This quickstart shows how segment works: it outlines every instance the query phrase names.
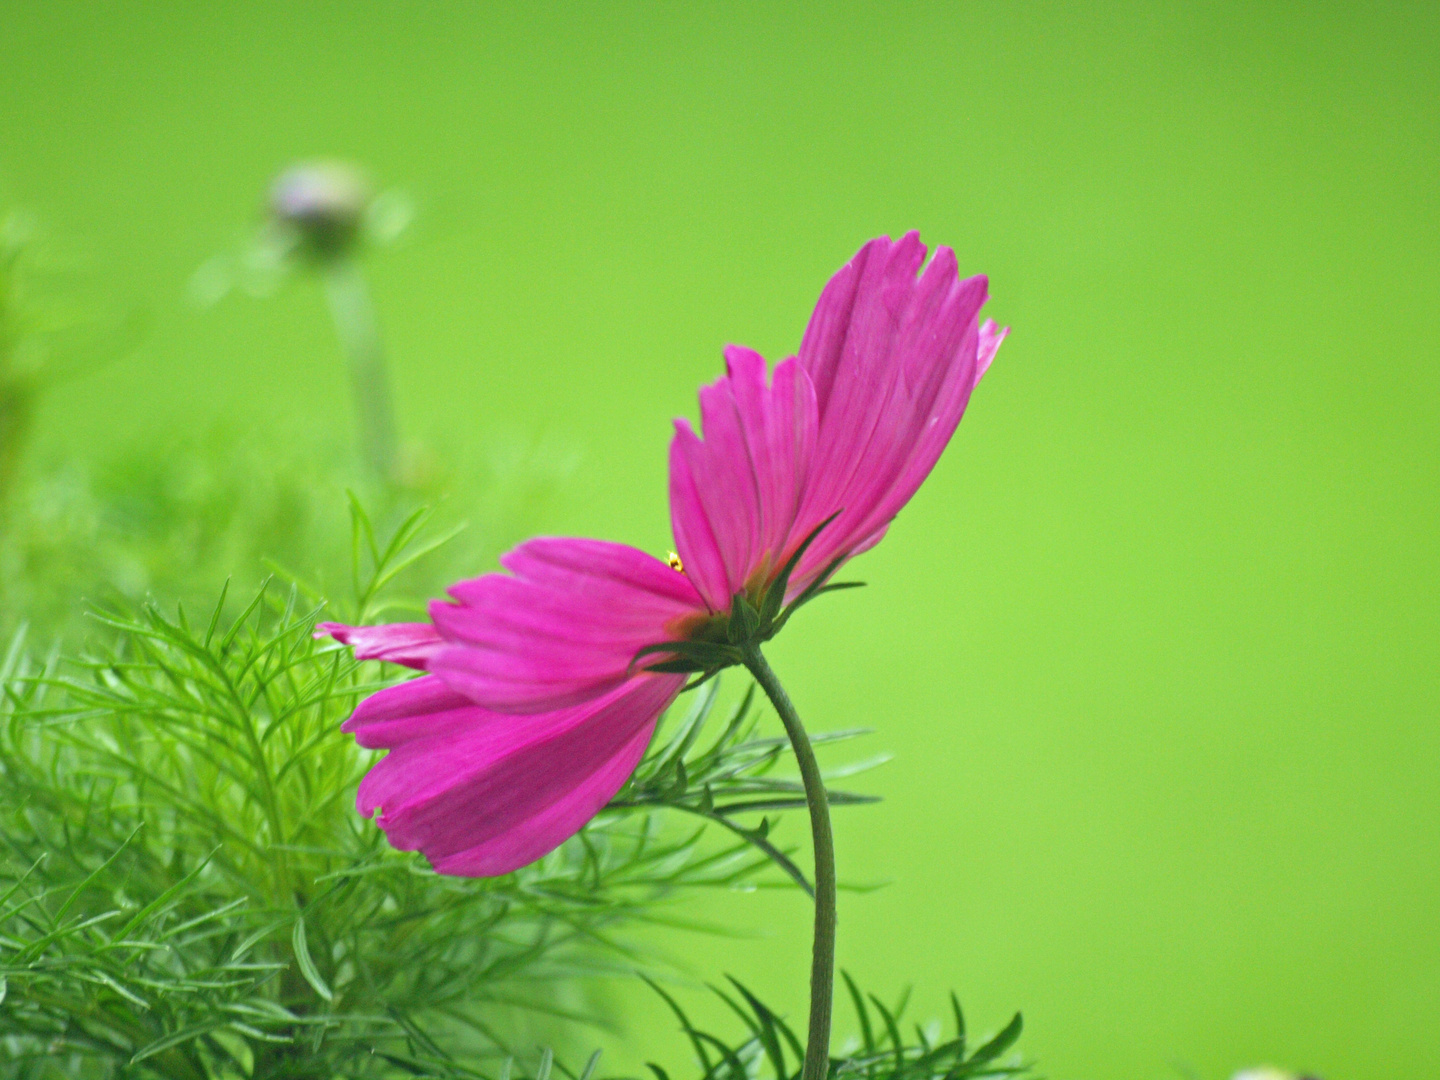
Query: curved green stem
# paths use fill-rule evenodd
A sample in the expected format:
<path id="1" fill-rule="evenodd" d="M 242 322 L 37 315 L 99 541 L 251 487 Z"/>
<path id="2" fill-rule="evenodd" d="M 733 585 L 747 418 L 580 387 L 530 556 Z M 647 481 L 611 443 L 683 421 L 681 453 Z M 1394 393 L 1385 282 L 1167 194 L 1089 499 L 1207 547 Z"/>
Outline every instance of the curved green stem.
<path id="1" fill-rule="evenodd" d="M 788 695 L 756 645 L 751 643 L 744 646 L 745 665 L 765 692 L 779 715 L 794 750 L 804 786 L 811 819 L 815 863 L 814 882 L 815 914 L 811 977 L 811 998 L 807 1045 L 801 1080 L 826 1080 L 829 1070 L 829 1049 L 834 978 L 837 905 L 834 849 L 827 794 L 811 743 Z"/>
<path id="2" fill-rule="evenodd" d="M 395 427 L 385 355 L 368 289 L 358 263 L 348 255 L 340 254 L 325 262 L 322 273 L 326 296 L 336 330 L 349 361 L 362 450 L 366 465 L 380 480 L 389 481 L 394 478 Z"/>

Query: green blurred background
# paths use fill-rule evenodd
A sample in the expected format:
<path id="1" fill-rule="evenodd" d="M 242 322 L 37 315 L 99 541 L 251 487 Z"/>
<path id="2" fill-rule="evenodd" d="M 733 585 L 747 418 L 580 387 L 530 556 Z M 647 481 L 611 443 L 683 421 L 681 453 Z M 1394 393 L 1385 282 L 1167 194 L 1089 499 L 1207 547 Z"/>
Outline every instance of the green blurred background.
<path id="1" fill-rule="evenodd" d="M 110 4 L 0 1 L 0 193 L 33 209 L 153 315 L 142 347 L 46 401 L 34 458 L 93 461 L 134 440 L 217 424 L 349 432 L 349 405 L 337 350 L 313 286 L 197 312 L 183 297 L 194 268 L 244 238 L 270 177 L 294 158 L 345 155 L 412 195 L 420 213 L 406 245 L 371 259 L 407 433 L 453 443 L 572 446 L 580 464 L 541 527 L 623 540 L 663 553 L 669 544 L 664 478 L 669 417 L 688 411 L 731 340 L 779 357 L 794 349 L 819 287 L 867 236 L 914 227 L 993 279 L 991 314 L 1016 328 L 933 479 L 859 571 L 872 587 L 811 608 L 774 653 L 812 727 L 871 725 L 896 760 L 861 783 L 887 800 L 839 820 L 842 877 L 889 887 L 842 898 L 841 963 L 886 994 L 913 982 L 923 1016 L 955 985 L 983 1028 L 1025 1009 L 1028 1049 L 1052 1078 L 1216 1077 L 1260 1060 L 1357 1080 L 1440 1072 L 1440 678 L 1436 559 L 1440 304 L 1440 9 L 1432 5 L 848 5 Z M 765 892 L 705 899 L 693 912 L 753 932 L 759 940 L 667 939 L 699 975 L 737 974 L 797 1016 L 803 1009 L 805 903 Z M 610 1042 L 617 1067 L 680 1054 L 649 993 L 624 991 L 633 1035 Z"/>

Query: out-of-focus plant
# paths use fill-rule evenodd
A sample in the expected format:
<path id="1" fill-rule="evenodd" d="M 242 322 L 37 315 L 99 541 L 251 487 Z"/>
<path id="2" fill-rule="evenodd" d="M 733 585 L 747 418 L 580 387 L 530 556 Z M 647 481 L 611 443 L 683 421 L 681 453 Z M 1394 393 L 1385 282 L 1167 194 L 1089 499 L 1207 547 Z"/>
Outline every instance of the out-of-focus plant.
<path id="1" fill-rule="evenodd" d="M 396 457 L 381 343 L 359 268 L 366 252 L 396 241 L 412 217 L 409 199 L 395 191 L 377 192 L 358 168 L 320 162 L 288 170 L 273 185 L 262 222 L 243 243 L 203 264 L 190 281 L 193 298 L 211 304 L 233 288 L 261 296 L 297 273 L 323 280 L 356 377 L 367 451 L 359 458 L 328 434 L 296 421 L 259 424 L 236 417 L 209 430 L 153 431 L 91 459 L 32 461 L 17 471 L 38 400 L 54 385 L 120 352 L 137 338 L 141 321 L 135 313 L 120 314 L 92 276 L 74 273 L 22 214 L 0 215 L 0 635 L 25 622 L 39 638 L 82 635 L 87 603 L 135 604 L 150 596 L 208 604 L 217 581 L 233 578 L 232 596 L 251 592 L 269 565 L 314 585 L 317 593 L 334 596 L 345 566 L 346 490 L 363 490 L 378 519 L 391 528 L 421 503 L 436 506 L 450 523 L 471 522 L 467 535 L 403 583 L 424 596 L 458 574 L 483 567 L 526 530 L 574 468 L 570 448 L 517 436 L 480 447 L 446 445 L 422 454 L 412 444 Z"/>
<path id="2" fill-rule="evenodd" d="M 232 578 L 231 598 L 252 593 L 267 572 L 305 581 L 316 595 L 336 596 L 349 586 L 347 489 L 364 488 L 364 479 L 343 442 L 299 427 L 260 426 L 242 433 L 232 428 L 152 436 L 111 450 L 99 460 L 26 467 L 11 498 L 8 517 L 0 535 L 0 631 L 8 636 L 22 621 L 31 625 L 32 639 L 44 641 L 57 634 L 74 641 L 96 629 L 84 613 L 88 604 L 135 605 L 152 596 L 198 608 L 213 602 L 217 583 Z M 424 487 L 383 494 L 388 516 L 397 521 L 423 503 L 436 507 L 432 527 L 449 529 L 468 524 L 461 537 L 412 568 L 393 585 L 390 596 L 428 596 L 458 574 L 487 564 L 515 538 L 532 529 L 564 487 L 574 465 L 574 452 L 563 443 L 509 440 L 484 449 L 434 455 Z"/>
<path id="3" fill-rule="evenodd" d="M 130 346 L 138 335 L 140 320 L 135 312 L 122 316 L 102 313 L 95 304 L 82 299 L 74 281 L 53 258 L 47 258 L 32 219 L 14 210 L 0 213 L 0 499 L 10 494 L 21 457 L 31 431 L 37 402 L 44 392 Z"/>
<path id="4" fill-rule="evenodd" d="M 361 458 L 372 478 L 387 485 L 410 480 L 397 455 L 397 435 L 385 349 L 360 260 L 366 249 L 390 243 L 406 228 L 411 216 L 410 202 L 398 192 L 377 192 L 365 172 L 349 162 L 315 161 L 296 165 L 281 173 L 272 186 L 264 224 L 237 256 L 220 256 L 204 264 L 191 281 L 192 296 L 202 303 L 213 303 L 236 285 L 257 296 L 269 292 L 291 272 L 313 272 L 321 281 L 339 342 L 348 360 Z"/>
<path id="5" fill-rule="evenodd" d="M 622 798 L 573 841 L 534 865 L 500 879 L 464 880 L 435 875 L 417 855 L 396 852 L 351 807 L 355 783 L 374 757 L 339 732 L 339 721 L 388 671 L 312 637 L 318 607 L 298 588 L 271 584 L 231 619 L 221 602 L 199 622 L 149 609 L 104 617 L 115 645 L 74 659 L 31 659 L 18 637 L 0 671 L 0 994 L 0 1055 L 23 1077 L 125 1076 L 166 1078 L 503 1075 L 502 1059 L 536 1030 L 517 1026 L 516 1016 L 575 1016 L 585 1012 L 574 981 L 635 959 L 622 928 L 651 918 L 680 923 L 663 903 L 682 889 L 751 883 L 776 853 L 761 827 L 723 844 L 705 841 L 704 830 L 667 828 L 658 811 L 692 802 L 699 783 L 712 816 L 793 805 L 795 781 L 773 775 L 784 750 L 755 733 L 747 696 L 708 739 L 700 735 L 718 700 L 711 689 L 655 748 Z M 366 566 L 347 614 L 361 617 L 383 605 L 387 586 L 425 551 L 416 514 L 384 545 L 357 513 L 355 543 Z"/>
<path id="6" fill-rule="evenodd" d="M 251 593 L 266 572 L 262 560 L 269 557 L 306 574 L 329 559 L 344 561 L 344 455 L 312 438 L 301 453 L 294 442 L 269 447 L 253 436 L 219 429 L 179 436 L 151 436 L 93 462 L 73 460 L 47 468 L 27 468 L 11 498 L 6 529 L 0 533 L 0 619 L 7 634 L 26 622 L 41 642 L 57 634 L 73 640 L 93 632 L 97 625 L 84 615 L 88 604 L 135 605 L 153 595 L 201 606 L 213 600 L 217 583 L 233 577 L 238 592 Z"/>

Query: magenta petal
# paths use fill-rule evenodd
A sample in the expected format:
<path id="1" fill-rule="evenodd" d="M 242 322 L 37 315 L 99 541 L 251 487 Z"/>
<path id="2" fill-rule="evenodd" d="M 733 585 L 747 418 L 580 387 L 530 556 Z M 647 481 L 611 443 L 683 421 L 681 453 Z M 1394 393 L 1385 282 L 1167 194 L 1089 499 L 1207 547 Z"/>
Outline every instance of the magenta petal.
<path id="1" fill-rule="evenodd" d="M 932 470 L 959 423 L 975 385 L 990 365 L 1009 330 L 998 330 L 992 321 L 988 320 L 971 335 L 975 343 L 972 351 L 967 337 L 965 357 L 973 356 L 973 361 L 957 365 L 952 370 L 924 424 L 910 441 L 912 449 L 902 468 L 886 485 L 882 500 L 870 509 L 869 515 L 858 531 L 878 529 L 879 533 L 855 548 L 851 554 L 857 554 L 876 543 L 888 524 L 910 499 Z"/>
<path id="2" fill-rule="evenodd" d="M 367 697 L 341 726 L 341 730 L 355 735 L 360 746 L 372 749 L 392 748 L 415 738 L 444 734 L 467 719 L 461 714 L 474 708 L 473 703 L 447 686 L 436 676 L 423 676 L 379 691 Z"/>
<path id="3" fill-rule="evenodd" d="M 911 386 L 902 380 L 891 408 L 878 420 L 863 451 L 859 455 L 841 497 L 846 511 L 836 522 L 834 535 L 821 538 L 797 573 L 802 580 L 821 570 L 835 551 L 859 552 L 859 541 L 889 522 L 913 495 L 949 441 L 963 413 L 976 380 L 976 328 L 973 321 L 963 330 L 951 363 L 932 367 L 933 386 Z"/>
<path id="4" fill-rule="evenodd" d="M 929 472 L 956 428 L 975 384 L 1004 336 L 977 324 L 988 286 L 985 277 L 960 278 L 954 252 L 942 246 L 921 272 L 927 250 L 913 231 L 894 243 L 885 237 L 870 242 L 826 284 L 796 357 L 780 365 L 767 385 L 765 361 L 750 349 L 727 348 L 727 376 L 700 391 L 703 441 L 685 421 L 678 421 L 669 459 L 672 525 L 687 572 L 712 610 L 726 610 L 734 593 L 763 585 L 807 537 L 815 537 L 789 581 L 792 598 L 830 566 L 874 545 Z"/>
<path id="5" fill-rule="evenodd" d="M 617 686 L 631 676 L 636 651 L 675 636 L 677 625 L 705 611 L 704 601 L 686 576 L 646 553 L 622 545 L 590 540 L 542 538 L 524 543 L 501 560 L 511 573 L 495 573 L 458 583 L 449 590 L 455 602 L 434 602 L 429 611 L 445 644 L 428 656 L 426 669 L 478 705 L 504 712 L 540 713 L 584 702 Z"/>
<path id="6" fill-rule="evenodd" d="M 998 330 L 992 321 L 988 320 L 975 332 L 974 361 L 956 368 L 949 383 L 943 389 L 923 429 L 913 441 L 913 449 L 903 468 L 891 483 L 883 501 L 873 509 L 867 525 L 888 524 L 927 478 L 956 429 L 976 384 L 990 365 L 1009 330 Z"/>
<path id="7" fill-rule="evenodd" d="M 358 660 L 381 660 L 413 668 L 424 669 L 429 658 L 443 642 L 433 626 L 427 623 L 398 623 L 356 627 L 332 622 L 323 622 L 316 625 L 315 637 L 328 636 L 343 644 L 351 646 Z"/>
<path id="8" fill-rule="evenodd" d="M 599 583 L 610 583 L 652 594 L 660 600 L 690 606 L 696 603 L 695 591 L 682 575 L 677 575 L 672 568 L 647 554 L 625 545 L 590 539 L 540 537 L 529 540 L 501 558 L 501 564 L 515 575 L 534 581 L 563 586 L 584 584 L 576 579 L 582 576 Z"/>
<path id="9" fill-rule="evenodd" d="M 843 513 L 812 546 L 806 562 L 822 565 L 858 537 L 851 535 L 865 513 L 859 503 L 873 499 L 874 474 L 889 467 L 897 436 L 912 408 L 904 386 L 906 366 L 920 366 L 898 347 L 906 333 L 913 300 L 928 309 L 938 275 L 928 274 L 917 283 L 915 276 L 926 252 L 913 232 L 896 244 L 871 242 L 855 260 L 859 278 L 845 335 L 835 356 L 821 358 L 834 369 L 829 396 L 820 402 L 820 426 L 811 485 L 807 489 L 797 528 L 805 533 L 839 510 Z M 802 345 L 801 361 L 808 362 Z"/>
<path id="10" fill-rule="evenodd" d="M 793 360 L 780 365 L 768 380 L 765 360 L 753 351 L 733 346 L 726 350 L 728 375 L 700 391 L 703 442 L 685 421 L 678 421 L 671 449 L 671 512 L 677 547 L 688 573 L 713 610 L 728 610 L 733 596 L 777 568 L 789 540 L 816 438 L 817 414 L 814 391 L 806 372 Z"/>
<path id="11" fill-rule="evenodd" d="M 818 407 L 823 410 L 830 397 L 847 340 L 862 272 L 875 253 L 889 247 L 889 238 L 877 238 L 866 243 L 855 256 L 832 277 L 823 290 L 803 336 L 798 358 L 808 372 L 815 387 Z"/>
<path id="12" fill-rule="evenodd" d="M 978 352 L 978 369 L 977 378 L 984 375 L 988 370 L 1002 342 L 1009 335 L 1009 328 L 999 330 L 993 320 L 987 320 L 980 328 Z"/>
<path id="13" fill-rule="evenodd" d="M 638 765 L 654 734 L 654 719 L 641 726 L 626 744 L 585 778 L 576 780 L 572 788 L 521 825 L 452 855 L 439 856 L 432 861 L 437 871 L 458 876 L 493 876 L 507 873 L 543 857 L 576 833 L 610 802 Z"/>
<path id="14" fill-rule="evenodd" d="M 434 714 L 435 732 L 401 742 L 363 780 L 357 802 L 362 815 L 379 811 L 379 823 L 395 848 L 422 851 L 441 872 L 472 876 L 504 874 L 549 852 L 574 833 L 609 801 L 633 770 L 653 733 L 655 722 L 685 683 L 682 676 L 640 675 L 593 702 L 544 714 L 517 716 L 498 713 L 472 705 Z"/>
<path id="15" fill-rule="evenodd" d="M 983 277 L 960 279 L 953 251 L 942 246 L 918 277 L 926 249 L 912 232 L 894 243 L 884 237 L 869 243 L 826 286 L 803 340 L 799 358 L 815 385 L 820 425 L 809 477 L 792 536 L 797 541 L 837 512 L 839 516 L 817 538 L 792 577 L 792 590 L 804 587 L 836 558 L 847 558 L 879 541 L 887 524 L 912 496 L 950 438 L 982 370 L 977 315 L 986 298 L 987 282 Z M 998 341 L 985 337 L 984 360 L 987 364 Z"/>
<path id="16" fill-rule="evenodd" d="M 813 383 L 794 357 L 777 366 L 772 382 L 767 386 L 765 361 L 755 352 L 731 346 L 726 352 L 728 376 L 725 381 L 734 411 L 742 427 L 751 465 L 750 479 L 756 489 L 755 539 L 752 556 L 737 583 L 744 586 L 757 571 L 771 571 L 779 564 L 787 546 L 808 474 L 817 431 L 818 414 Z"/>
<path id="17" fill-rule="evenodd" d="M 670 450 L 669 488 L 672 525 L 677 551 L 681 557 L 687 577 L 691 580 L 711 611 L 728 611 L 731 595 L 728 570 L 702 492 L 707 489 L 709 479 L 703 467 L 704 457 L 703 445 L 686 420 L 677 420 Z"/>

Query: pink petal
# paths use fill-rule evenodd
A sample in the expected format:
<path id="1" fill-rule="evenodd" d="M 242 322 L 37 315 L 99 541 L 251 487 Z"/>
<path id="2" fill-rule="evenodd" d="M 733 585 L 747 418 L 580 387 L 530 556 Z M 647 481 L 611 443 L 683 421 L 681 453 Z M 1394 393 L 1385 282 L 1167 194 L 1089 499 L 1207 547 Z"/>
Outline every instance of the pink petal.
<path id="1" fill-rule="evenodd" d="M 913 448 L 895 478 L 887 484 L 883 499 L 872 511 L 860 531 L 874 527 L 884 528 L 906 504 L 930 473 L 958 425 L 975 385 L 990 365 L 1009 330 L 997 331 L 995 324 L 988 319 L 977 331 L 974 364 L 956 366 L 952 371 L 952 378 L 943 391 L 924 427 L 913 441 Z"/>
<path id="2" fill-rule="evenodd" d="M 354 734 L 360 746 L 372 749 L 390 748 L 423 736 L 444 734 L 458 724 L 468 723 L 467 714 L 475 707 L 468 699 L 452 690 L 436 676 L 424 676 L 375 692 L 362 701 L 351 716 L 341 726 L 341 731 Z"/>
<path id="3" fill-rule="evenodd" d="M 889 247 L 889 238 L 878 238 L 865 244 L 855 256 L 832 277 L 823 290 L 803 336 L 799 358 L 814 384 L 818 408 L 823 411 L 830 398 L 848 334 L 862 272 L 875 253 Z"/>
<path id="4" fill-rule="evenodd" d="M 381 709 L 390 724 L 407 723 L 414 737 L 402 740 L 362 781 L 356 804 L 363 815 L 375 813 L 390 842 L 401 850 L 422 850 L 440 872 L 474 876 L 502 874 L 543 856 L 576 832 L 608 802 L 632 772 L 652 736 L 656 720 L 684 685 L 684 676 L 640 675 L 594 701 L 549 713 L 525 716 L 501 714 L 473 705 L 463 705 L 423 714 L 425 690 L 414 692 L 415 715 L 405 717 L 398 697 Z M 434 731 L 422 734 L 424 721 L 433 721 Z"/>
<path id="5" fill-rule="evenodd" d="M 1002 342 L 1009 335 L 1009 327 L 998 331 L 995 322 L 987 319 L 980 329 L 980 339 L 978 351 L 978 372 L 981 377 L 987 372 Z"/>
<path id="6" fill-rule="evenodd" d="M 316 625 L 315 637 L 328 636 L 343 644 L 351 646 L 358 660 L 381 660 L 413 668 L 424 669 L 429 658 L 443 643 L 433 626 L 427 623 L 398 623 L 356 627 L 332 622 L 323 622 Z"/>
<path id="7" fill-rule="evenodd" d="M 586 778 L 578 778 L 565 794 L 519 826 L 452 855 L 436 857 L 434 864 L 437 871 L 458 876 L 493 876 L 506 873 L 533 862 L 547 854 L 576 833 L 609 803 L 635 770 L 653 737 L 655 723 L 653 719 L 641 726 L 631 740 Z"/>
<path id="8" fill-rule="evenodd" d="M 804 369 L 794 357 L 776 366 L 772 384 L 766 387 L 764 360 L 755 353 L 733 347 L 727 351 L 728 382 L 735 410 L 744 424 L 751 455 L 760 511 L 758 523 L 759 544 L 740 584 L 747 584 L 756 571 L 772 572 L 779 564 L 789 541 L 809 472 L 818 426 L 818 412 L 813 385 Z"/>
<path id="9" fill-rule="evenodd" d="M 762 357 L 738 346 L 726 350 L 727 376 L 700 391 L 703 440 L 682 420 L 671 446 L 671 511 L 677 546 L 692 580 L 712 610 L 727 610 L 734 593 L 763 583 L 828 519 L 791 577 L 790 594 L 799 593 L 830 565 L 872 547 L 930 471 L 958 423 L 976 382 L 991 360 L 1002 335 L 978 328 L 978 312 L 986 298 L 986 278 L 960 279 L 953 251 L 942 246 L 921 273 L 927 250 L 913 231 L 894 243 L 885 237 L 870 242 L 826 284 L 806 332 L 798 357 L 779 365 L 769 386 Z"/>
<path id="10" fill-rule="evenodd" d="M 804 587 L 836 557 L 846 558 L 876 543 L 891 519 L 913 495 L 953 433 L 982 369 L 977 315 L 986 298 L 985 278 L 959 279 L 954 253 L 943 246 L 917 278 L 926 251 L 914 232 L 893 243 L 886 237 L 868 243 L 825 287 L 798 354 L 816 389 L 819 427 L 809 479 L 791 536 L 792 546 L 837 511 L 840 515 L 817 537 L 792 578 L 792 592 Z M 995 341 L 985 337 L 984 363 L 993 357 Z"/>
<path id="11" fill-rule="evenodd" d="M 780 365 L 769 382 L 764 359 L 750 350 L 731 346 L 726 352 L 728 375 L 700 391 L 703 441 L 681 420 L 671 447 L 671 513 L 677 548 L 692 579 L 713 610 L 728 610 L 732 597 L 774 569 L 790 535 L 814 444 L 817 418 L 814 389 L 803 369 L 793 360 Z"/>
<path id="12" fill-rule="evenodd" d="M 681 558 L 687 576 L 693 583 L 711 611 L 728 611 L 731 595 L 728 571 L 717 535 L 726 526 L 722 518 L 719 531 L 710 519 L 706 498 L 701 492 L 715 492 L 705 468 L 703 445 L 686 420 L 677 420 L 669 454 L 669 488 L 672 525 L 677 551 Z"/>
<path id="13" fill-rule="evenodd" d="M 434 601 L 429 612 L 445 644 L 427 658 L 426 669 L 478 705 L 504 712 L 540 713 L 583 702 L 606 692 L 630 678 L 636 652 L 642 647 L 675 637 L 686 622 L 705 615 L 705 603 L 687 577 L 650 555 L 622 545 L 590 540 L 542 538 L 525 543 L 501 560 L 511 574 L 497 573 L 458 583 L 449 590 L 455 602 Z"/>
<path id="14" fill-rule="evenodd" d="M 806 557 L 818 572 L 835 552 L 853 552 L 857 541 L 889 521 L 913 494 L 924 474 L 905 490 L 897 488 L 913 457 L 927 447 L 933 447 L 930 465 L 952 436 L 975 382 L 977 329 L 973 321 L 958 326 L 960 340 L 951 352 L 956 362 L 921 369 L 929 377 L 925 385 L 911 385 L 902 373 L 895 386 L 888 409 L 878 418 L 867 442 L 859 450 L 839 498 L 845 509 L 830 535 L 823 535 Z M 807 578 L 809 569 L 803 564 L 798 577 Z"/>

